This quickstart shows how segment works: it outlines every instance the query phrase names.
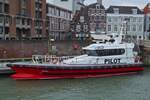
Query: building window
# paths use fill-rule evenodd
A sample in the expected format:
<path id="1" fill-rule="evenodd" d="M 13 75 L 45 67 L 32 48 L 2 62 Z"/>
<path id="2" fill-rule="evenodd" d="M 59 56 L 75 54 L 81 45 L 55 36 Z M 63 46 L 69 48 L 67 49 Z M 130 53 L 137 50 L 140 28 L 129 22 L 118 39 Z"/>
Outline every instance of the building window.
<path id="1" fill-rule="evenodd" d="M 84 30 L 84 32 L 88 32 L 88 25 L 86 23 L 83 28 Z"/>
<path id="2" fill-rule="evenodd" d="M 96 9 L 100 9 L 100 5 L 96 5 Z"/>
<path id="3" fill-rule="evenodd" d="M 27 2 L 26 0 L 21 0 L 21 4 L 22 8 L 26 8 Z"/>
<path id="4" fill-rule="evenodd" d="M 0 34 L 4 33 L 3 32 L 3 27 L 0 27 Z"/>
<path id="5" fill-rule="evenodd" d="M 22 25 L 25 25 L 25 19 L 22 19 Z"/>
<path id="6" fill-rule="evenodd" d="M 137 9 L 132 9 L 133 14 L 137 14 Z"/>
<path id="7" fill-rule="evenodd" d="M 28 26 L 29 24 L 30 26 L 31 22 L 28 18 L 27 23 Z"/>
<path id="8" fill-rule="evenodd" d="M 149 23 L 149 27 L 148 31 L 150 32 L 150 25 Z"/>
<path id="9" fill-rule="evenodd" d="M 80 22 L 82 22 L 83 24 L 84 20 L 84 16 L 80 16 Z"/>
<path id="10" fill-rule="evenodd" d="M 90 29 L 91 31 L 95 31 L 95 23 L 90 23 Z"/>
<path id="11" fill-rule="evenodd" d="M 143 27 L 140 23 L 138 30 L 138 31 L 142 31 L 143 30 L 142 27 Z"/>
<path id="12" fill-rule="evenodd" d="M 59 11 L 60 10 L 56 9 L 56 16 L 59 16 Z"/>
<path id="13" fill-rule="evenodd" d="M 108 17 L 108 22 L 111 22 L 111 17 Z"/>
<path id="14" fill-rule="evenodd" d="M 117 25 L 114 25 L 114 31 L 117 32 L 118 30 L 118 29 Z"/>
<path id="15" fill-rule="evenodd" d="M 133 17 L 132 20 L 132 22 L 136 22 L 136 17 Z"/>
<path id="16" fill-rule="evenodd" d="M 38 18 L 42 18 L 42 12 L 36 11 L 35 13 L 35 17 Z"/>
<path id="17" fill-rule="evenodd" d="M 21 20 L 20 18 L 16 18 L 16 23 L 17 25 L 20 24 Z"/>
<path id="18" fill-rule="evenodd" d="M 3 5 L 0 1 L 0 13 L 4 12 L 3 11 Z"/>
<path id="19" fill-rule="evenodd" d="M 76 31 L 79 32 L 81 31 L 81 25 L 77 25 L 76 27 Z"/>
<path id="20" fill-rule="evenodd" d="M 10 18 L 9 17 L 5 17 L 5 23 L 8 24 L 10 23 Z"/>
<path id="21" fill-rule="evenodd" d="M 144 21 L 142 19 L 144 18 L 139 17 L 138 20 L 140 22 Z"/>
<path id="22" fill-rule="evenodd" d="M 9 34 L 9 28 L 7 26 L 5 29 L 5 34 Z"/>
<path id="23" fill-rule="evenodd" d="M 90 19 L 91 22 L 95 21 L 94 20 L 94 16 L 91 16 Z"/>
<path id="24" fill-rule="evenodd" d="M 132 30 L 132 31 L 136 31 L 136 25 L 133 25 Z"/>
<path id="25" fill-rule="evenodd" d="M 108 31 L 111 31 L 111 25 L 108 25 Z"/>
<path id="26" fill-rule="evenodd" d="M 55 10 L 54 8 L 50 8 L 49 6 L 48 11 L 48 13 L 52 15 L 56 14 L 55 13 L 54 14 Z"/>
<path id="27" fill-rule="evenodd" d="M 40 8 L 42 8 L 42 4 L 38 3 L 37 4 L 36 2 L 35 7 L 39 9 Z"/>
<path id="28" fill-rule="evenodd" d="M 100 24 L 98 23 L 96 23 L 96 29 L 100 29 Z"/>
<path id="29" fill-rule="evenodd" d="M 96 21 L 100 21 L 100 16 L 96 16 Z"/>
<path id="30" fill-rule="evenodd" d="M 27 10 L 25 9 L 21 9 L 21 15 L 26 16 L 27 14 Z"/>
<path id="31" fill-rule="evenodd" d="M 35 32 L 37 35 L 41 35 L 42 34 L 42 30 L 40 29 L 36 29 Z"/>
<path id="32" fill-rule="evenodd" d="M 119 14 L 119 8 L 115 8 L 113 9 L 115 14 Z"/>
<path id="33" fill-rule="evenodd" d="M 127 31 L 130 31 L 130 25 L 127 25 Z"/>
<path id="34" fill-rule="evenodd" d="M 0 16 L 0 23 L 3 23 L 4 17 L 2 16 Z"/>
<path id="35" fill-rule="evenodd" d="M 114 22 L 118 22 L 118 18 L 116 17 L 114 17 Z"/>
<path id="36" fill-rule="evenodd" d="M 101 14 L 105 15 L 103 14 L 105 14 L 105 10 L 102 9 L 101 12 Z"/>
<path id="37" fill-rule="evenodd" d="M 127 21 L 125 22 L 129 23 L 131 19 L 128 17 L 126 17 L 121 20 L 123 21 Z"/>
<path id="38" fill-rule="evenodd" d="M 9 13 L 9 5 L 7 4 L 5 4 L 4 12 L 7 13 Z"/>
<path id="39" fill-rule="evenodd" d="M 61 0 L 63 3 L 65 1 L 66 2 L 69 0 Z"/>
<path id="40" fill-rule="evenodd" d="M 105 20 L 105 16 L 101 16 L 101 19 L 102 21 Z"/>
<path id="41" fill-rule="evenodd" d="M 35 21 L 35 26 L 37 27 L 41 27 L 42 25 L 42 21 Z"/>

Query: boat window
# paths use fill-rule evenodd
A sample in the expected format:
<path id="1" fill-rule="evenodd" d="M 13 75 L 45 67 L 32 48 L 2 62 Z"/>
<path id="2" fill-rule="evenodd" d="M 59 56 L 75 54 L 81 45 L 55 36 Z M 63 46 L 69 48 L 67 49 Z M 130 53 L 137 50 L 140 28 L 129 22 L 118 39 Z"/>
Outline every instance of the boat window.
<path id="1" fill-rule="evenodd" d="M 89 56 L 98 56 L 98 55 L 95 50 L 85 50 L 84 49 L 83 54 L 87 54 Z"/>
<path id="2" fill-rule="evenodd" d="M 94 50 L 87 50 L 87 54 L 90 56 L 98 56 L 97 52 Z"/>
<path id="3" fill-rule="evenodd" d="M 117 55 L 121 55 L 125 53 L 125 50 L 123 49 L 106 49 L 104 50 L 96 50 L 96 52 L 98 55 L 99 56 L 108 56 Z"/>
<path id="4" fill-rule="evenodd" d="M 87 54 L 87 50 L 83 50 L 82 49 L 81 54 Z"/>
<path id="5" fill-rule="evenodd" d="M 89 56 L 108 56 L 117 55 L 121 55 L 125 53 L 125 50 L 123 49 L 105 49 L 103 50 L 87 50 L 83 53 L 85 53 Z"/>

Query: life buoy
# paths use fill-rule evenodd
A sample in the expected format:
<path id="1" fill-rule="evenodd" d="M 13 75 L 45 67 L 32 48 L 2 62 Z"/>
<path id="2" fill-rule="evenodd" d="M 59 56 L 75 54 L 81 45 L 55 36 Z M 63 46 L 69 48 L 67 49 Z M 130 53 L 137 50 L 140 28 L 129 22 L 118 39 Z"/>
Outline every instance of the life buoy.
<path id="1" fill-rule="evenodd" d="M 74 44 L 72 46 L 74 50 L 77 50 L 79 47 L 80 46 L 76 43 L 72 43 Z"/>
<path id="2" fill-rule="evenodd" d="M 137 62 L 141 61 L 141 57 L 140 56 L 136 56 L 135 58 L 135 62 Z"/>
<path id="3" fill-rule="evenodd" d="M 57 64 L 58 63 L 58 59 L 56 58 L 52 60 L 53 65 L 54 64 Z"/>

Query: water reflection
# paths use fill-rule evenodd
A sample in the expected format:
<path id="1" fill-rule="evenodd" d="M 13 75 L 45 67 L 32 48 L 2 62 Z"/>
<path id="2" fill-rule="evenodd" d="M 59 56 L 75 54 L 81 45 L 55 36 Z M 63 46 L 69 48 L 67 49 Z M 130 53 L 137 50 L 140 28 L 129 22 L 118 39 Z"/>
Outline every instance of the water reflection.
<path id="1" fill-rule="evenodd" d="M 0 77 L 0 100 L 149 100 L 150 96 L 149 97 L 150 91 L 150 86 L 149 88 L 150 80 L 150 68 L 146 68 L 146 69 L 143 74 L 139 74 L 130 76 L 121 76 L 105 78 L 99 78 L 79 79 L 71 79 L 51 80 L 40 80 L 20 81 L 15 81 L 11 79 L 8 77 Z"/>

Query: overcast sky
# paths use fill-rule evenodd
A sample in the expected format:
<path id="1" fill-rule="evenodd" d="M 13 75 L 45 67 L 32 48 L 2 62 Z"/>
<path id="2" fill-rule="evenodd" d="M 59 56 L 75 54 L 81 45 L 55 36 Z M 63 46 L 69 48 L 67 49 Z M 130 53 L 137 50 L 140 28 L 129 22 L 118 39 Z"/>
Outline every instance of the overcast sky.
<path id="1" fill-rule="evenodd" d="M 110 6 L 111 5 L 118 5 L 131 6 L 132 5 L 140 7 L 142 10 L 144 6 L 149 2 L 150 2 L 150 0 L 103 0 L 103 3 L 106 8 Z M 88 4 L 96 2 L 98 0 L 85 0 L 85 4 Z M 49 2 L 54 1 L 52 0 L 46 0 Z"/>

